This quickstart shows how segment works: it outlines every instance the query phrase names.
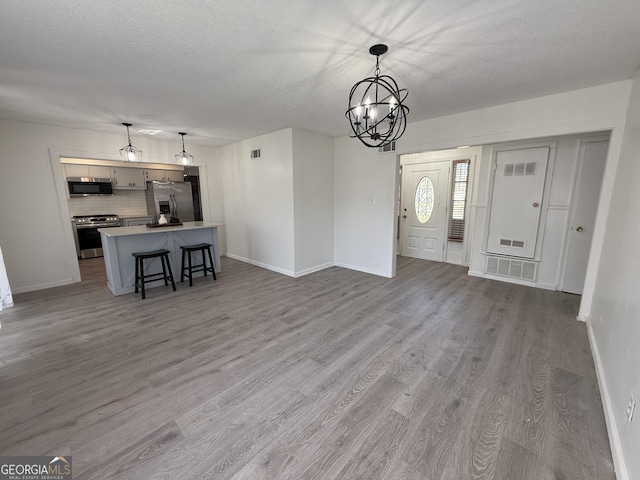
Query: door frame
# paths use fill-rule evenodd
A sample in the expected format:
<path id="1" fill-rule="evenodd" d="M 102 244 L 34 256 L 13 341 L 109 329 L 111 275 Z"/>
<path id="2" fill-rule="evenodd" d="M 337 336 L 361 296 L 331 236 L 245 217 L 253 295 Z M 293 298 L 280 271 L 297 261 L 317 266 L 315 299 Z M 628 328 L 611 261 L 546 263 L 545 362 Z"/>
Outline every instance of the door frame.
<path id="1" fill-rule="evenodd" d="M 572 173 L 572 177 L 570 197 L 569 215 L 567 217 L 567 221 L 563 238 L 563 245 L 557 289 L 563 292 L 569 251 L 570 247 L 570 241 L 569 228 L 574 223 L 576 211 L 576 201 L 580 186 L 578 184 L 583 167 L 584 157 L 584 152 L 587 144 L 608 141 L 610 150 L 611 146 L 611 133 L 607 134 L 586 136 L 578 138 L 578 145 L 576 149 L 576 158 L 574 162 L 574 170 Z M 600 193 L 594 216 L 596 214 L 601 201 L 602 193 L 602 182 L 601 184 Z M 593 235 L 589 254 L 586 260 L 588 263 L 593 247 Z M 609 152 L 604 161 L 606 170 L 606 164 L 609 157 Z"/>
<path id="2" fill-rule="evenodd" d="M 476 184 L 476 165 L 479 161 L 482 151 L 482 146 L 470 147 L 465 146 L 456 148 L 403 154 L 398 154 L 398 167 L 396 171 L 399 175 L 400 168 L 406 165 L 423 164 L 444 161 L 449 161 L 449 171 L 447 181 L 447 191 L 446 202 L 450 201 L 452 166 L 453 160 L 470 160 L 465 209 L 465 233 L 462 245 L 462 262 L 450 262 L 450 247 L 448 239 L 448 233 L 449 219 L 447 214 L 445 225 L 445 238 L 444 263 L 452 263 L 469 267 L 471 248 L 473 241 L 473 233 L 472 228 L 474 224 L 471 218 L 473 197 Z M 395 221 L 397 230 L 396 235 L 396 251 L 398 256 L 402 250 L 402 240 L 398 222 L 396 217 Z M 404 178 L 401 178 L 399 197 L 401 201 L 405 185 Z M 400 182 L 396 181 L 396 186 Z"/>

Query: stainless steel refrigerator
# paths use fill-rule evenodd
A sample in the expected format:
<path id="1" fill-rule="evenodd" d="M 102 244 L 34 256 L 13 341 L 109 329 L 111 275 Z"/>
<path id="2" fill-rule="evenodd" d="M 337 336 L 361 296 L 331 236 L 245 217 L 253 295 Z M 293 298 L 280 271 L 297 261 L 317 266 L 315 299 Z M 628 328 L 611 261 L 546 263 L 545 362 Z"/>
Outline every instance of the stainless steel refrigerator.
<path id="1" fill-rule="evenodd" d="M 148 214 L 153 215 L 157 217 L 161 214 L 167 214 L 167 220 L 171 216 L 178 217 L 181 222 L 194 221 L 194 210 L 191 183 L 187 182 L 162 182 L 154 181 L 147 184 L 146 198 Z"/>

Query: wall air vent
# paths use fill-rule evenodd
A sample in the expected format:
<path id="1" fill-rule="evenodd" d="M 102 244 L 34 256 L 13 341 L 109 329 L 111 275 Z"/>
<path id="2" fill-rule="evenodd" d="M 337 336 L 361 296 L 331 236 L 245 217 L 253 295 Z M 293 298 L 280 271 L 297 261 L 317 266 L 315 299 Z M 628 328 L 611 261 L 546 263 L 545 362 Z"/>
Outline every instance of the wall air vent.
<path id="1" fill-rule="evenodd" d="M 536 262 L 530 262 L 506 258 L 488 256 L 486 264 L 485 273 L 507 277 L 521 279 L 531 281 L 535 281 L 536 276 L 537 264 Z"/>
<path id="2" fill-rule="evenodd" d="M 251 158 L 253 159 L 262 157 L 261 156 L 261 150 L 259 149 L 254 149 L 256 150 L 251 150 Z"/>
<path id="3" fill-rule="evenodd" d="M 392 141 L 392 142 L 386 145 L 379 147 L 379 153 L 386 153 L 396 151 L 396 141 Z"/>
<path id="4" fill-rule="evenodd" d="M 529 162 L 525 163 L 506 164 L 504 165 L 503 176 L 512 176 L 535 175 L 536 171 L 537 162 Z"/>
<path id="5" fill-rule="evenodd" d="M 514 164 L 505 164 L 504 167 L 504 176 L 512 176 L 514 171 Z"/>
<path id="6" fill-rule="evenodd" d="M 500 241 L 500 246 L 504 246 L 520 248 L 524 248 L 525 246 L 525 241 L 519 240 L 514 240 L 501 238 Z"/>
<path id="7" fill-rule="evenodd" d="M 525 175 L 535 175 L 536 171 L 537 162 L 530 162 L 525 164 Z"/>

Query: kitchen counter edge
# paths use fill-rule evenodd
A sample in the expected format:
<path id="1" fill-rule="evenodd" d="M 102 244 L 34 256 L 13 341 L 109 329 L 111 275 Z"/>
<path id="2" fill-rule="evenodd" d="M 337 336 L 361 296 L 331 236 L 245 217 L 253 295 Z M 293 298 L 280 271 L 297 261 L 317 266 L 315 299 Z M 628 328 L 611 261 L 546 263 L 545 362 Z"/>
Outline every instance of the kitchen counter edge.
<path id="1" fill-rule="evenodd" d="M 195 222 L 184 222 L 182 226 L 170 227 L 148 228 L 145 226 L 135 226 L 112 228 L 99 228 L 98 231 L 108 237 L 114 237 L 155 233 L 159 233 L 173 231 L 188 230 L 208 228 L 219 227 L 225 225 L 222 223 L 218 223 L 197 221 Z"/>

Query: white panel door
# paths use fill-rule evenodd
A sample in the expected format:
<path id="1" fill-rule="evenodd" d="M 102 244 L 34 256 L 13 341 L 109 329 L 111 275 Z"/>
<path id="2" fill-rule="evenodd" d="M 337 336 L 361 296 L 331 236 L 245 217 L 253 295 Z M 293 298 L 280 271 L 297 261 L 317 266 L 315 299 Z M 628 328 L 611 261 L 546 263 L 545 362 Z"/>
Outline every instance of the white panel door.
<path id="1" fill-rule="evenodd" d="M 585 143 L 582 148 L 577 182 L 572 207 L 572 213 L 568 238 L 568 246 L 564 277 L 562 284 L 562 291 L 577 294 L 582 294 L 586 273 L 601 185 L 609 144 L 608 140 Z"/>
<path id="2" fill-rule="evenodd" d="M 534 258 L 535 252 L 549 151 L 549 147 L 531 148 L 497 152 L 493 192 L 490 211 L 489 233 L 487 247 L 487 252 L 527 258 Z"/>
<path id="3" fill-rule="evenodd" d="M 442 161 L 403 166 L 403 173 L 401 217 L 401 255 L 406 256 L 442 262 L 444 258 L 444 250 L 446 231 L 446 217 L 448 201 L 449 167 L 449 161 Z"/>

